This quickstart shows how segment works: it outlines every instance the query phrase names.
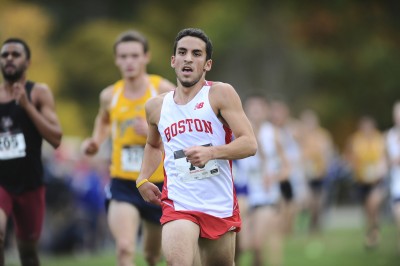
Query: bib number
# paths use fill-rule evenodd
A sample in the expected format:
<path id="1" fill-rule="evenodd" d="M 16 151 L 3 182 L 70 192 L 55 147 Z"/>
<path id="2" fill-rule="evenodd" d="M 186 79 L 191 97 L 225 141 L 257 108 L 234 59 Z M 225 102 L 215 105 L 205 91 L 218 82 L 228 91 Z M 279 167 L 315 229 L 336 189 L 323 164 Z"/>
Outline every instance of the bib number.
<path id="1" fill-rule="evenodd" d="M 209 178 L 220 174 L 218 162 L 215 160 L 211 160 L 207 162 L 204 166 L 198 167 L 191 164 L 184 154 L 183 150 L 179 150 L 174 152 L 175 166 L 179 177 L 183 182 L 187 182 Z M 205 146 L 209 146 L 212 144 L 207 144 Z"/>
<path id="2" fill-rule="evenodd" d="M 126 146 L 122 148 L 121 159 L 122 169 L 123 171 L 134 172 L 139 172 L 141 167 L 143 155 L 144 155 L 144 148 L 141 146 Z"/>
<path id="3" fill-rule="evenodd" d="M 21 133 L 17 133 L 13 134 L 6 133 L 4 134 L 0 134 L 0 160 L 5 160 L 25 157 L 26 155 L 26 145 L 24 137 L 25 136 Z"/>

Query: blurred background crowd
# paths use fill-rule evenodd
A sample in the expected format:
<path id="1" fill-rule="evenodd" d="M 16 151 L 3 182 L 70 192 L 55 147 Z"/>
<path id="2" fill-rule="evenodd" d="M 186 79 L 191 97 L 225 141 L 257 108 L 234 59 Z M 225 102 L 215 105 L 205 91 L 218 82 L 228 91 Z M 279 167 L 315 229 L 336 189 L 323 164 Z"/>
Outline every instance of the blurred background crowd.
<path id="1" fill-rule="evenodd" d="M 298 166 L 304 170 L 304 175 L 294 180 L 294 231 L 319 231 L 335 222 L 344 224 L 352 222 L 345 219 L 362 212 L 359 190 L 355 184 L 361 180 L 354 163 L 354 149 L 359 150 L 367 157 L 368 149 L 364 149 L 360 141 L 354 144 L 354 139 L 364 134 L 383 139 L 387 130 L 393 126 L 393 106 L 400 97 L 398 74 L 400 55 L 398 1 L 338 1 L 266 1 L 260 0 L 182 1 L 178 0 L 164 1 L 151 0 L 147 1 L 109 0 L 100 1 L 0 0 L 0 41 L 12 36 L 25 38 L 33 50 L 32 63 L 28 75 L 30 79 L 49 84 L 56 98 L 57 108 L 65 136 L 61 147 L 54 152 L 45 148 L 46 181 L 48 186 L 46 221 L 42 238 L 42 250 L 51 253 L 93 252 L 110 246 L 110 239 L 105 220 L 104 205 L 104 185 L 108 182 L 109 146 L 105 145 L 99 155 L 90 159 L 84 157 L 79 149 L 83 137 L 89 135 L 98 107 L 98 95 L 101 90 L 119 78 L 118 70 L 114 67 L 112 46 L 118 34 L 128 29 L 137 29 L 148 37 L 152 53 L 152 59 L 148 69 L 149 73 L 157 73 L 173 80 L 174 74 L 169 64 L 175 33 L 186 27 L 198 27 L 204 29 L 212 40 L 215 48 L 213 69 L 208 75 L 208 79 L 225 81 L 233 85 L 244 100 L 256 94 L 266 97 L 271 110 L 275 101 L 285 113 L 285 123 L 290 123 L 294 146 L 298 148 L 303 160 Z M 393 222 L 390 206 L 389 189 L 389 170 L 382 170 L 382 192 L 378 211 L 385 221 Z M 310 183 L 309 171 L 319 171 L 321 181 L 316 195 Z M 313 157 L 315 149 L 324 151 L 317 156 L 319 170 L 311 167 L 304 158 Z M 385 158 L 385 151 L 380 155 L 376 149 L 371 157 Z M 341 211 L 329 216 L 330 210 L 339 206 Z M 270 116 L 262 119 L 275 123 Z M 12 250 L 13 240 L 9 239 L 8 245 Z M 324 143 L 318 148 L 313 143 Z"/>

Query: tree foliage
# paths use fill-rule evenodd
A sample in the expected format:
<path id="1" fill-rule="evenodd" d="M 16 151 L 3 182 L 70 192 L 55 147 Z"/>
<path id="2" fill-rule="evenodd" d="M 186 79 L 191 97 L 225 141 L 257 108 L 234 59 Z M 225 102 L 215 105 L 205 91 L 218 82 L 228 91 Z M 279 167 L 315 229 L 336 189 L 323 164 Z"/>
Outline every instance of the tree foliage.
<path id="1" fill-rule="evenodd" d="M 41 64 L 31 68 L 32 74 L 43 75 L 43 80 L 53 83 L 63 108 L 71 108 L 80 115 L 84 122 L 81 130 L 66 128 L 66 132 L 83 135 L 90 131 L 98 105 L 98 95 L 101 89 L 120 77 L 113 63 L 112 45 L 119 32 L 132 28 L 142 31 L 150 40 L 152 60 L 148 71 L 158 73 L 174 81 L 174 74 L 170 66 L 170 59 L 174 38 L 179 30 L 186 27 L 200 27 L 206 31 L 214 43 L 213 70 L 207 75 L 210 80 L 219 80 L 232 83 L 242 97 L 252 92 L 261 92 L 270 98 L 278 97 L 286 99 L 292 108 L 294 116 L 303 108 L 312 108 L 319 112 L 323 123 L 332 131 L 339 142 L 352 130 L 359 116 L 369 114 L 377 118 L 381 129 L 387 128 L 391 123 L 391 108 L 394 101 L 400 98 L 397 75 L 400 41 L 397 31 L 400 26 L 400 18 L 396 12 L 400 4 L 396 1 L 357 0 L 347 1 L 264 1 L 260 0 L 182 1 L 178 0 L 164 1 L 153 0 L 145 1 L 96 1 L 92 0 L 82 1 L 72 0 L 67 2 L 51 0 L 15 1 L 1 0 L 1 39 L 12 33 L 20 33 L 31 40 L 35 58 Z"/>

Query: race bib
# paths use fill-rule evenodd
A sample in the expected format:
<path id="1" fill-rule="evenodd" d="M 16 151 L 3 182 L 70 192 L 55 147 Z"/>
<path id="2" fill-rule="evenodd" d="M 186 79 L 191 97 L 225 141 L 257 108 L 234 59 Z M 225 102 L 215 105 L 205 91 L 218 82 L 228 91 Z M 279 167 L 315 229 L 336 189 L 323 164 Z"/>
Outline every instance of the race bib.
<path id="1" fill-rule="evenodd" d="M 183 182 L 187 182 L 209 178 L 213 176 L 219 175 L 220 172 L 217 160 L 211 160 L 207 162 L 204 166 L 200 167 L 194 166 L 189 162 L 184 153 L 182 149 L 174 152 L 175 166 L 179 177 Z M 209 146 L 212 144 L 202 145 L 205 146 Z"/>
<path id="2" fill-rule="evenodd" d="M 144 153 L 144 148 L 141 146 L 125 146 L 122 148 L 121 157 L 121 167 L 123 171 L 134 172 L 139 172 L 141 167 L 143 155 Z"/>
<path id="3" fill-rule="evenodd" d="M 16 133 L 12 134 L 8 133 L 2 133 L 4 134 L 0 134 L 0 160 L 5 160 L 18 158 L 25 157 L 26 155 L 26 145 L 24 137 L 25 136 L 21 133 Z"/>

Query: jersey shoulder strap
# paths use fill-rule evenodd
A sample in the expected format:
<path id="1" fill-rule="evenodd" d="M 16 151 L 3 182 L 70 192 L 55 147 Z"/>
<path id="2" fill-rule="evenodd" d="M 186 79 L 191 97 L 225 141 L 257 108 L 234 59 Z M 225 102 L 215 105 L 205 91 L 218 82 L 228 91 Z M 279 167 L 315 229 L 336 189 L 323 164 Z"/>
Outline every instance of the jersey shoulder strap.
<path id="1" fill-rule="evenodd" d="M 31 81 L 27 80 L 29 81 L 26 81 L 25 86 L 26 93 L 29 100 L 30 102 L 31 100 L 31 92 L 33 88 L 35 83 Z"/>

